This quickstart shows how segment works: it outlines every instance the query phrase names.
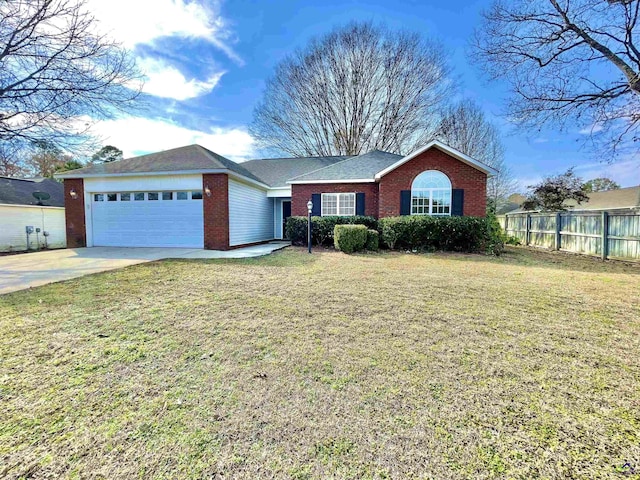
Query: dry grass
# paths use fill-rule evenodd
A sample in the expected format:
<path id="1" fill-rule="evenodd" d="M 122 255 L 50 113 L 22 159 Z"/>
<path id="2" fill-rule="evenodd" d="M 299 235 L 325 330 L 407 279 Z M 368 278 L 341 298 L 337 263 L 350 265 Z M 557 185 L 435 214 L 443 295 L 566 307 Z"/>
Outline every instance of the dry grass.
<path id="1" fill-rule="evenodd" d="M 291 249 L 263 259 L 234 261 L 166 261 L 137 266 L 0 297 L 0 478 L 161 478 L 524 478 L 640 478 L 640 267 L 513 248 L 500 259 L 477 256 L 385 254 L 355 257 L 326 251 L 312 255 Z"/>

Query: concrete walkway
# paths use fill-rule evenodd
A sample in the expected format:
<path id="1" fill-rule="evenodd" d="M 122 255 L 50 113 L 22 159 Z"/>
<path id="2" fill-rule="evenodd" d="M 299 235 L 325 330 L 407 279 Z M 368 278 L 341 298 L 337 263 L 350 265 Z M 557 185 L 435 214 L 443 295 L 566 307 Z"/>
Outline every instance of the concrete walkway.
<path id="1" fill-rule="evenodd" d="M 246 258 L 263 256 L 288 246 L 290 242 L 269 242 L 271 243 L 225 251 L 218 251 L 184 248 L 140 248 L 100 247 L 56 250 L 4 256 L 0 256 L 0 295 L 41 285 L 79 277 L 90 274 L 158 260 L 173 258 L 198 259 L 227 258 Z"/>

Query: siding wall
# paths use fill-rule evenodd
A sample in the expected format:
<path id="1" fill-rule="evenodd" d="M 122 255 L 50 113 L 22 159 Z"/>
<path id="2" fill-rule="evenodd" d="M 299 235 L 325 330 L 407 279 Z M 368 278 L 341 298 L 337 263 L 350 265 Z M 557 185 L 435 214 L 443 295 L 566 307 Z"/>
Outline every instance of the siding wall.
<path id="1" fill-rule="evenodd" d="M 229 179 L 229 246 L 234 246 L 272 240 L 274 236 L 274 203 L 273 198 L 267 198 L 266 191 L 234 180 Z"/>
<path id="2" fill-rule="evenodd" d="M 42 234 L 45 230 L 50 234 L 46 239 L 49 248 L 62 248 L 66 247 L 65 232 L 65 210 L 61 207 L 50 207 L 46 208 L 21 206 L 8 206 L 0 205 L 0 251 L 22 251 L 27 250 L 25 226 L 34 226 L 34 234 L 30 236 L 30 249 L 34 250 L 38 248 L 38 240 L 41 249 L 45 244 L 45 238 Z M 40 234 L 36 237 L 35 228 L 41 228 Z"/>

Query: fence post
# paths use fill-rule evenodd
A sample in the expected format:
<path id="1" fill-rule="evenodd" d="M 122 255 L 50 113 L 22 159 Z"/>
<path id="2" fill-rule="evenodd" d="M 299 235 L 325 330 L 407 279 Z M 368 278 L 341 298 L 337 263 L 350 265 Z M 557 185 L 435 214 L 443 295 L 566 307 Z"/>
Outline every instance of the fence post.
<path id="1" fill-rule="evenodd" d="M 508 234 L 508 220 L 509 218 L 507 214 L 505 214 L 504 228 L 504 232 L 507 236 Z"/>
<path id="2" fill-rule="evenodd" d="M 601 256 L 603 261 L 608 258 L 608 232 L 609 216 L 607 211 L 602 211 L 602 219 L 601 224 L 602 222 L 601 243 Z"/>
<path id="3" fill-rule="evenodd" d="M 556 214 L 555 236 L 555 250 L 560 250 L 561 246 L 561 224 L 562 220 L 560 211 L 559 213 L 558 211 Z"/>
<path id="4" fill-rule="evenodd" d="M 526 215 L 525 230 L 525 246 L 528 246 L 530 242 L 530 232 L 531 220 L 531 216 L 528 212 Z"/>

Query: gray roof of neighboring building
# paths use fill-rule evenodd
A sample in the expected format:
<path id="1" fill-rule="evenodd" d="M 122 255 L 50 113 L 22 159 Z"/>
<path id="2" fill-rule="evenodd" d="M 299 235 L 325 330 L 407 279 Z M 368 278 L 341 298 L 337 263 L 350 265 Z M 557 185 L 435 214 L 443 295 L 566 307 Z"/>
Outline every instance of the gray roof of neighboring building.
<path id="1" fill-rule="evenodd" d="M 349 158 L 349 156 L 321 156 L 317 157 L 272 158 L 251 160 L 243 163 L 241 165 L 255 175 L 274 188 L 282 188 L 289 187 L 287 181 L 293 178 L 337 163 Z"/>
<path id="2" fill-rule="evenodd" d="M 103 175 L 181 171 L 197 171 L 221 169 L 226 169 L 256 181 L 263 183 L 263 181 L 241 165 L 209 150 L 199 145 L 194 144 L 187 146 L 106 163 L 92 165 L 60 174 L 60 178 L 88 175 Z"/>
<path id="3" fill-rule="evenodd" d="M 0 177 L 0 204 L 23 205 L 38 205 L 64 207 L 64 187 L 61 183 L 51 179 L 43 178 L 34 178 L 28 179 L 4 177 Z M 50 195 L 49 200 L 44 200 L 40 203 L 33 195 L 34 192 L 44 192 Z"/>
<path id="4" fill-rule="evenodd" d="M 403 158 L 403 156 L 379 150 L 373 150 L 373 151 L 357 156 L 350 157 L 344 160 L 329 166 L 289 179 L 292 182 L 320 181 L 351 180 L 374 179 L 375 175 Z"/>
<path id="5" fill-rule="evenodd" d="M 566 201 L 566 207 L 572 210 L 602 210 L 640 207 L 640 186 L 636 186 L 607 191 L 588 193 L 589 199 L 579 204 L 573 200 Z"/>
<path id="6" fill-rule="evenodd" d="M 640 209 L 640 185 L 633 187 L 628 187 L 615 190 L 589 193 L 588 195 L 589 199 L 578 204 L 575 200 L 567 200 L 564 204 L 569 211 L 598 210 L 605 210 L 626 209 L 633 208 Z M 513 214 L 527 212 L 520 207 L 505 213 Z"/>

